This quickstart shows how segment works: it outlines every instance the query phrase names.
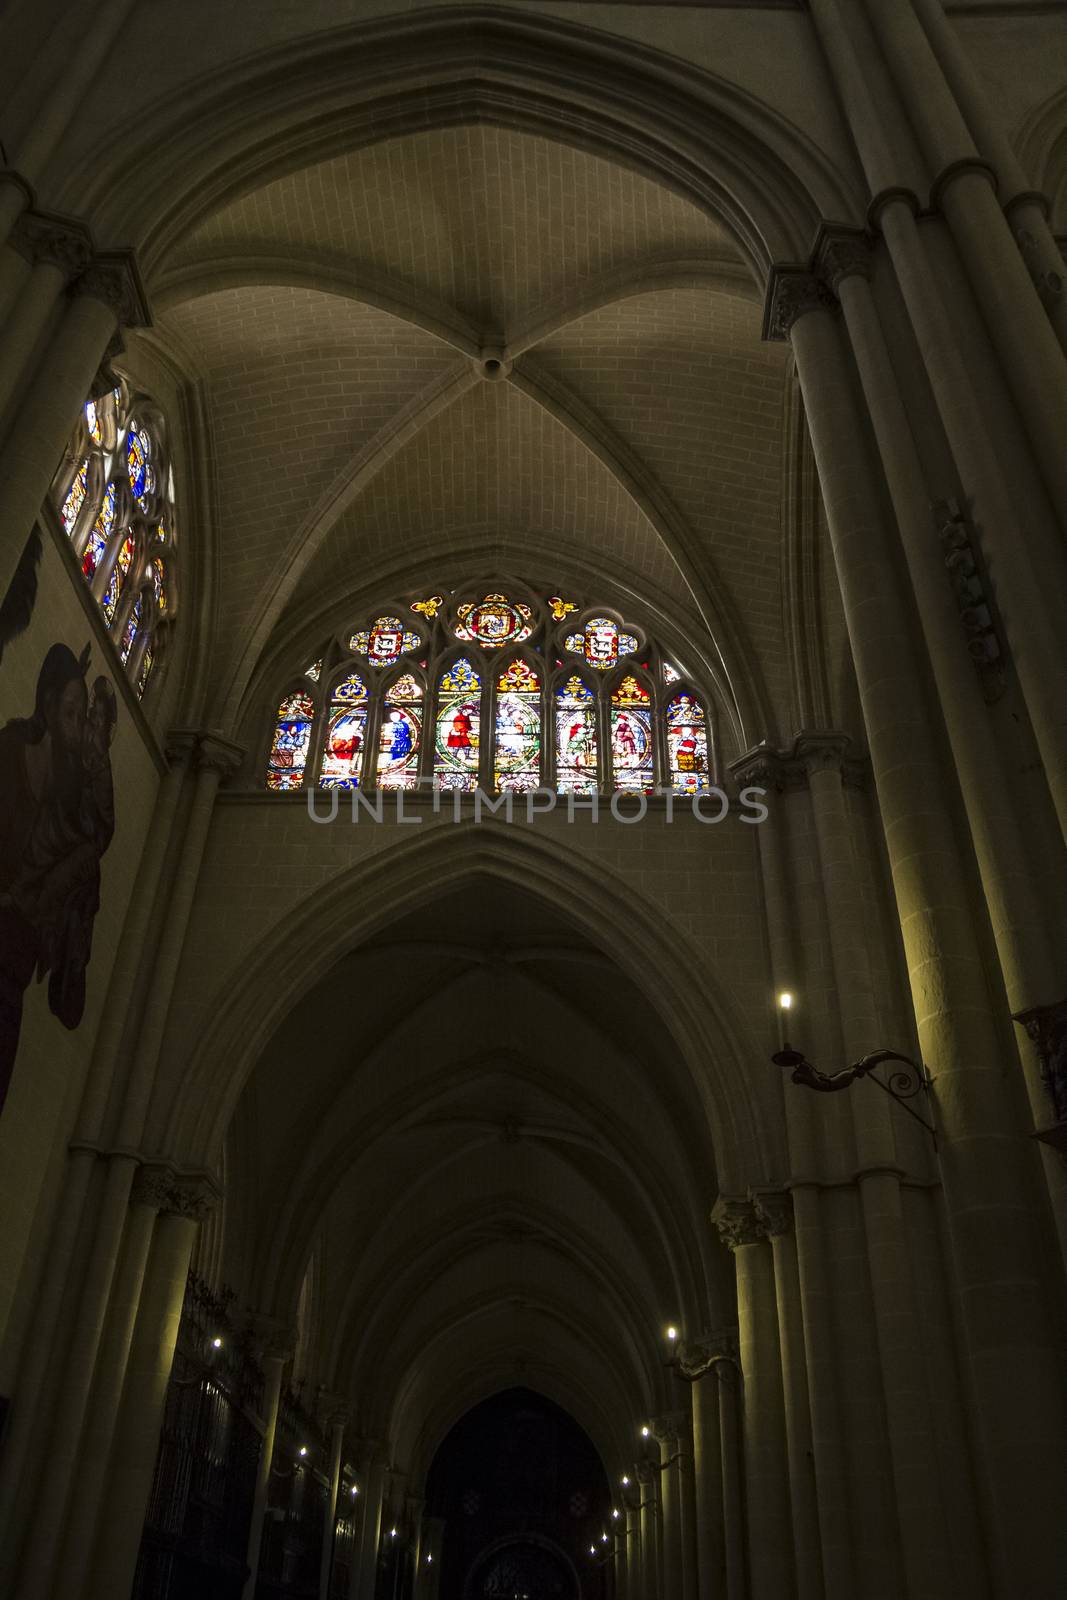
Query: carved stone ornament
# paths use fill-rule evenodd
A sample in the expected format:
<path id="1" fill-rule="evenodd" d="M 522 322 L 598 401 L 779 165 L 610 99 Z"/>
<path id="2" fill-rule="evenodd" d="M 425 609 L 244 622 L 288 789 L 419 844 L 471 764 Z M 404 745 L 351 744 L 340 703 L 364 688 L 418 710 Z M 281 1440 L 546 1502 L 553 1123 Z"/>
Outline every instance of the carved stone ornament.
<path id="1" fill-rule="evenodd" d="M 845 786 L 863 789 L 868 785 L 869 761 L 864 757 L 848 757 L 846 753 L 852 742 L 850 735 L 834 730 L 824 732 L 803 730 L 796 735 L 791 749 L 777 750 L 766 744 L 762 744 L 729 764 L 729 769 L 740 785 L 756 785 L 779 792 L 804 788 L 812 772 L 833 768 L 839 770 Z"/>
<path id="2" fill-rule="evenodd" d="M 764 1236 L 763 1226 L 750 1199 L 720 1197 L 716 1202 L 712 1212 L 712 1220 L 724 1244 L 732 1251 L 744 1246 L 759 1243 Z"/>
<path id="3" fill-rule="evenodd" d="M 220 1197 L 218 1189 L 213 1179 L 206 1173 L 182 1174 L 166 1164 L 149 1163 L 140 1167 L 134 1181 L 133 1200 L 137 1203 L 147 1205 L 163 1213 L 173 1214 L 200 1221 L 215 1208 Z"/>
<path id="4" fill-rule="evenodd" d="M 872 271 L 873 257 L 871 240 L 866 231 L 844 225 L 824 223 L 820 229 L 813 255 L 813 266 L 836 296 L 840 284 L 846 277 L 859 276 L 869 280 Z"/>
<path id="5" fill-rule="evenodd" d="M 1006 681 L 1000 644 L 976 558 L 969 522 L 955 499 L 935 503 L 932 509 L 943 552 L 944 563 L 952 586 L 966 639 L 967 648 L 979 677 L 984 699 L 993 704 L 1005 691 Z"/>
<path id="6" fill-rule="evenodd" d="M 1013 1019 L 1023 1026 L 1028 1036 L 1034 1043 L 1038 1058 L 1041 1077 L 1049 1096 L 1054 1122 L 1067 1124 L 1067 999 L 1048 1006 L 1039 1006 L 1013 1015 Z"/>
<path id="7" fill-rule="evenodd" d="M 814 311 L 835 311 L 837 304 L 835 297 L 820 277 L 806 268 L 798 265 L 784 265 L 772 267 L 767 293 L 763 332 L 764 340 L 782 342 L 789 339 L 794 325 L 802 316 Z"/>
<path id="8" fill-rule="evenodd" d="M 246 752 L 244 747 L 224 738 L 219 733 L 205 732 L 198 735 L 197 764 L 198 770 L 218 772 L 221 782 L 238 770 Z"/>
<path id="9" fill-rule="evenodd" d="M 92 243 L 87 229 L 79 222 L 44 214 L 24 212 L 12 230 L 10 243 L 31 263 L 45 263 L 57 267 L 68 280 L 85 272 L 92 259 Z"/>
<path id="10" fill-rule="evenodd" d="M 793 1221 L 791 1196 L 785 1191 L 754 1191 L 752 1196 L 754 1205 L 765 1236 L 771 1238 L 783 1235 L 789 1231 Z"/>
<path id="11" fill-rule="evenodd" d="M 264 1313 L 252 1313 L 248 1314 L 247 1327 L 254 1348 L 261 1359 L 270 1359 L 284 1362 L 290 1359 L 295 1352 L 298 1336 L 296 1327 L 282 1319 Z"/>
<path id="12" fill-rule="evenodd" d="M 116 251 L 96 256 L 85 271 L 78 277 L 75 287 L 77 293 L 99 300 L 112 310 L 120 327 L 147 327 L 152 323 L 147 301 L 133 254 L 128 251 Z"/>
<path id="13" fill-rule="evenodd" d="M 705 1333 L 694 1339 L 683 1343 L 677 1351 L 679 1371 L 684 1378 L 694 1382 L 723 1364 L 734 1366 L 739 1365 L 739 1345 L 737 1329 L 732 1329 L 715 1333 Z"/>
<path id="14" fill-rule="evenodd" d="M 667 1445 L 669 1453 L 674 1453 L 679 1448 L 687 1433 L 687 1414 L 682 1411 L 673 1411 L 650 1419 L 650 1426 L 653 1436 L 661 1443 Z"/>
<path id="15" fill-rule="evenodd" d="M 815 773 L 827 771 L 842 771 L 846 753 L 852 741 L 849 735 L 836 731 L 816 732 L 804 730 L 797 734 L 794 743 L 794 758 L 802 763 L 808 777 Z"/>

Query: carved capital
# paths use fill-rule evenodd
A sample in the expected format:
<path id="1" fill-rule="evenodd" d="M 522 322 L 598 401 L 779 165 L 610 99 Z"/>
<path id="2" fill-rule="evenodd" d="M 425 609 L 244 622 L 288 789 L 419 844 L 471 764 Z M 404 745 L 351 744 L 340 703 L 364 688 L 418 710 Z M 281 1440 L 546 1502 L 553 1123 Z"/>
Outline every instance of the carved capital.
<path id="1" fill-rule="evenodd" d="M 852 741 L 847 734 L 837 731 L 810 731 L 804 730 L 796 735 L 794 742 L 794 756 L 801 763 L 807 776 L 826 771 L 842 771 L 846 753 Z"/>
<path id="2" fill-rule="evenodd" d="M 783 1235 L 789 1231 L 793 1222 L 792 1200 L 788 1192 L 779 1190 L 760 1190 L 752 1192 L 752 1198 L 758 1220 L 766 1237 L 771 1238 Z"/>
<path id="3" fill-rule="evenodd" d="M 9 241 L 25 258 L 34 264 L 43 263 L 57 267 L 66 279 L 75 278 L 86 271 L 92 258 L 92 242 L 87 228 L 75 221 L 47 214 L 24 212 L 12 230 Z"/>
<path id="4" fill-rule="evenodd" d="M 270 1359 L 284 1362 L 291 1359 L 296 1347 L 298 1334 L 295 1326 L 283 1319 L 264 1313 L 250 1312 L 247 1318 L 247 1326 L 254 1350 L 261 1359 Z"/>
<path id="5" fill-rule="evenodd" d="M 820 277 L 802 266 L 789 264 L 772 267 L 767 293 L 763 329 L 764 340 L 782 342 L 789 339 L 794 325 L 802 316 L 815 311 L 834 311 L 837 303 L 832 293 Z"/>
<path id="6" fill-rule="evenodd" d="M 650 1419 L 650 1426 L 653 1436 L 662 1444 L 666 1445 L 669 1453 L 675 1452 L 680 1446 L 687 1433 L 688 1415 L 682 1411 L 672 1411 Z"/>
<path id="7" fill-rule="evenodd" d="M 246 753 L 244 747 L 226 739 L 219 734 L 212 732 L 199 733 L 196 759 L 198 771 L 217 772 L 221 783 L 238 769 Z"/>
<path id="8" fill-rule="evenodd" d="M 813 267 L 834 294 L 838 293 L 840 283 L 847 277 L 858 276 L 869 279 L 873 268 L 873 255 L 870 235 L 864 230 L 837 224 L 824 223 L 820 229 L 813 255 Z"/>
<path id="9" fill-rule="evenodd" d="M 744 1246 L 759 1243 L 763 1237 L 763 1228 L 751 1200 L 719 1196 L 710 1215 L 723 1243 L 732 1251 Z"/>
<path id="10" fill-rule="evenodd" d="M 725 1363 L 736 1366 L 739 1362 L 739 1346 L 737 1329 L 731 1329 L 715 1332 L 707 1332 L 690 1341 L 685 1342 L 678 1351 L 679 1369 L 683 1376 L 692 1381 L 699 1379 Z"/>
<path id="11" fill-rule="evenodd" d="M 182 1173 L 165 1163 L 146 1163 L 140 1167 L 134 1181 L 132 1198 L 137 1203 L 147 1205 L 163 1213 L 174 1214 L 199 1222 L 217 1206 L 220 1196 L 216 1182 L 206 1173 Z"/>
<path id="12" fill-rule="evenodd" d="M 83 273 L 79 276 L 75 285 L 76 292 L 101 301 L 112 310 L 120 327 L 145 327 L 150 325 L 151 318 L 144 290 L 133 253 L 129 251 L 117 251 L 97 255 Z"/>
<path id="13" fill-rule="evenodd" d="M 1021 1025 L 1035 1046 L 1041 1077 L 1049 1096 L 1054 1120 L 1058 1123 L 1067 1121 L 1067 999 L 1049 1005 L 1036 1007 L 1014 1014 L 1012 1019 Z"/>
<path id="14" fill-rule="evenodd" d="M 786 786 L 786 775 L 783 771 L 783 755 L 765 742 L 729 763 L 729 769 L 740 785 L 756 785 L 769 789 L 780 790 Z"/>

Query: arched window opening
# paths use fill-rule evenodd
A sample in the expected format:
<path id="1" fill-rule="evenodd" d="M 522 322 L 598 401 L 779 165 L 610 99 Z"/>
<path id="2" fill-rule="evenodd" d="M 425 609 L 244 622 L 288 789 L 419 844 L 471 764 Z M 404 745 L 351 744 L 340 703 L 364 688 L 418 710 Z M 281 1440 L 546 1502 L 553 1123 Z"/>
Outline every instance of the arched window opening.
<path id="1" fill-rule="evenodd" d="M 315 705 L 310 695 L 303 691 L 296 691 L 283 699 L 278 708 L 274 735 L 269 759 L 267 785 L 272 790 L 286 790 L 302 787 L 307 762 L 315 716 Z"/>
<path id="2" fill-rule="evenodd" d="M 456 791 L 529 792 L 548 782 L 560 793 L 704 791 L 715 782 L 716 757 L 710 700 L 639 626 L 601 606 L 589 607 L 563 593 L 501 582 L 396 599 L 332 638 L 298 664 L 275 704 L 264 760 L 268 788 L 295 788 L 310 780 L 325 788 L 414 790 L 423 785 Z M 143 629 L 148 610 L 166 609 L 168 574 L 153 558 L 140 612 L 127 611 L 125 625 Z M 122 617 L 123 558 L 115 563 L 104 605 Z"/>
<path id="3" fill-rule="evenodd" d="M 494 761 L 494 780 L 497 791 L 526 792 L 540 787 L 541 759 L 541 680 L 536 671 L 522 658 L 512 662 L 497 678 L 496 691 Z"/>
<path id="4" fill-rule="evenodd" d="M 650 692 L 631 674 L 627 674 L 611 695 L 611 739 L 613 779 L 615 790 L 652 793 L 655 787 L 651 705 Z"/>
<path id="5" fill-rule="evenodd" d="M 142 696 L 162 657 L 174 615 L 174 494 L 164 418 L 148 397 L 133 395 L 122 381 L 108 393 L 86 402 L 51 490 L 50 503 L 79 560 L 82 573 L 96 599 L 136 695 Z"/>
<path id="6" fill-rule="evenodd" d="M 593 794 L 599 791 L 598 761 L 597 696 L 579 675 L 573 673 L 557 688 L 555 696 L 556 750 L 556 787 L 558 791 L 580 794 Z"/>
<path id="7" fill-rule="evenodd" d="M 377 785 L 384 789 L 413 789 L 418 783 L 418 767 L 421 739 L 423 691 L 413 674 L 405 673 L 389 688 L 384 698 L 382 720 L 380 726 L 377 771 Z"/>
<path id="8" fill-rule="evenodd" d="M 478 787 L 481 735 L 481 678 L 467 658 L 460 658 L 448 666 L 439 677 L 434 762 L 434 775 L 442 788 L 471 792 Z"/>
<path id="9" fill-rule="evenodd" d="M 366 735 L 368 711 L 368 694 L 366 685 L 360 675 L 352 672 L 336 684 L 332 692 L 320 774 L 320 787 L 352 789 L 359 787 Z"/>

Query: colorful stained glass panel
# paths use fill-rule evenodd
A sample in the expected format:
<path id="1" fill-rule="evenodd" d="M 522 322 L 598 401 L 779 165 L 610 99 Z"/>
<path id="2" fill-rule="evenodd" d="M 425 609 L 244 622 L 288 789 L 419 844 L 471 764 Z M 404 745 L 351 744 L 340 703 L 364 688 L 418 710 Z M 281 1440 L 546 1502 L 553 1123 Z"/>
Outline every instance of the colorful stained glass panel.
<path id="1" fill-rule="evenodd" d="M 524 661 L 515 661 L 498 677 L 495 726 L 494 781 L 498 791 L 530 791 L 540 786 L 541 715 L 540 681 L 536 672 Z"/>
<path id="2" fill-rule="evenodd" d="M 389 615 L 376 618 L 368 629 L 360 630 L 351 636 L 350 648 L 366 657 L 371 665 L 381 668 L 394 665 L 401 655 L 417 648 L 420 642 L 418 633 L 406 628 L 400 617 Z"/>
<path id="3" fill-rule="evenodd" d="M 582 679 L 575 674 L 557 689 L 555 710 L 556 732 L 556 787 L 558 791 L 586 794 L 596 793 L 598 789 L 598 746 L 596 697 Z"/>
<path id="4" fill-rule="evenodd" d="M 93 524 L 83 553 L 82 564 L 83 573 L 87 580 L 92 578 L 102 558 L 109 539 L 114 529 L 116 517 L 116 486 L 112 483 L 107 486 L 100 510 Z"/>
<path id="5" fill-rule="evenodd" d="M 611 712 L 612 779 L 617 790 L 652 793 L 654 788 L 654 771 L 650 697 L 647 691 L 632 675 L 627 675 L 612 695 Z"/>
<path id="6" fill-rule="evenodd" d="M 336 685 L 332 693 L 320 773 L 320 786 L 324 788 L 358 788 L 364 753 L 368 705 L 366 685 L 358 674 L 352 673 Z"/>
<path id="7" fill-rule="evenodd" d="M 691 695 L 683 691 L 675 696 L 667 708 L 667 738 L 671 787 L 678 792 L 693 793 L 705 790 L 710 786 L 708 743 L 706 718 L 702 705 Z"/>
<path id="8" fill-rule="evenodd" d="M 147 432 L 131 419 L 126 441 L 127 471 L 131 490 L 143 512 L 148 510 L 148 498 L 155 490 L 155 471 L 150 461 L 151 445 Z"/>
<path id="9" fill-rule="evenodd" d="M 60 508 L 60 516 L 68 536 L 72 535 L 86 497 L 89 462 L 87 457 L 79 468 Z"/>
<path id="10" fill-rule="evenodd" d="M 307 693 L 297 692 L 285 697 L 278 709 L 272 746 L 268 762 L 267 788 L 280 791 L 298 788 L 303 784 L 315 713 L 314 701 Z"/>
<path id="11" fill-rule="evenodd" d="M 435 733 L 434 776 L 442 788 L 471 792 L 477 788 L 479 767 L 481 698 L 481 679 L 468 660 L 460 659 L 451 665 L 441 676 L 438 687 L 438 709 Z"/>
<path id="12" fill-rule="evenodd" d="M 86 403 L 85 410 L 86 423 L 89 436 L 93 443 L 100 444 L 103 437 L 102 421 L 95 402 L 91 401 Z"/>
<path id="13" fill-rule="evenodd" d="M 142 615 L 142 602 L 139 596 L 134 604 L 124 630 L 122 643 L 120 649 L 120 658 L 123 664 L 126 664 L 140 631 Z"/>
<path id="14" fill-rule="evenodd" d="M 621 630 L 612 618 L 605 617 L 594 617 L 587 623 L 584 630 L 567 636 L 565 643 L 567 650 L 583 655 L 588 664 L 600 670 L 607 670 L 615 666 L 621 658 L 636 651 L 638 647 L 638 640 L 631 634 Z"/>
<path id="15" fill-rule="evenodd" d="M 118 605 L 135 553 L 135 541 L 132 535 L 127 535 L 118 554 L 111 578 L 102 601 L 102 609 L 109 626 L 113 623 Z"/>
<path id="16" fill-rule="evenodd" d="M 457 619 L 453 631 L 458 639 L 477 643 L 487 649 L 499 648 L 507 644 L 521 642 L 529 637 L 533 628 L 531 607 L 521 602 L 513 602 L 502 593 L 491 593 L 478 603 L 463 603 L 457 609 Z"/>
<path id="17" fill-rule="evenodd" d="M 411 674 L 405 674 L 395 682 L 384 697 L 379 735 L 377 774 L 378 787 L 385 789 L 413 789 L 418 782 L 418 755 L 420 746 L 423 696 L 421 686 Z"/>

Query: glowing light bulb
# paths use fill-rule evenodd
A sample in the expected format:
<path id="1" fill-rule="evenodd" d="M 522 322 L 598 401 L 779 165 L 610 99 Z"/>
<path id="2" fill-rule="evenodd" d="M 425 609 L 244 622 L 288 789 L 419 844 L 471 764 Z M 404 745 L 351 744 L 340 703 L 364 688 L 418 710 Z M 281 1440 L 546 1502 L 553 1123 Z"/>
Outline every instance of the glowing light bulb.
<path id="1" fill-rule="evenodd" d="M 782 991 L 778 997 L 778 1005 L 781 1010 L 788 1011 L 792 1008 L 794 1000 L 793 994 L 788 991 Z"/>
<path id="2" fill-rule="evenodd" d="M 601 1542 L 607 1542 L 609 1537 L 607 1532 L 603 1532 L 601 1536 Z"/>
<path id="3" fill-rule="evenodd" d="M 590 1546 L 590 1554 L 595 1555 L 596 1553 L 595 1546 Z"/>
<path id="4" fill-rule="evenodd" d="M 617 1519 L 620 1517 L 620 1513 L 617 1508 L 613 1508 L 611 1514 L 613 1519 Z"/>
<path id="5" fill-rule="evenodd" d="M 223 1342 L 221 1337 L 216 1336 L 212 1341 L 212 1347 L 217 1350 L 222 1348 Z"/>
<path id="6" fill-rule="evenodd" d="M 305 1458 L 308 1454 L 308 1446 L 300 1446 L 298 1453 L 301 1458 Z"/>
<path id="7" fill-rule="evenodd" d="M 672 1325 L 667 1328 L 666 1332 L 666 1336 L 669 1341 L 675 1341 L 678 1336 L 678 1329 Z"/>
<path id="8" fill-rule="evenodd" d="M 390 1531 L 390 1537 L 393 1538 L 397 1537 L 397 1530 L 394 1526 Z"/>
<path id="9" fill-rule="evenodd" d="M 642 1438 L 648 1438 L 650 1435 L 650 1430 L 647 1424 L 642 1426 L 640 1431 Z"/>
<path id="10" fill-rule="evenodd" d="M 351 1496 L 354 1497 L 358 1496 L 359 1492 L 358 1485 L 352 1485 L 351 1490 Z"/>
<path id="11" fill-rule="evenodd" d="M 628 1475 L 624 1475 L 621 1479 L 622 1486 L 629 1486 L 630 1482 L 630 1479 Z"/>

